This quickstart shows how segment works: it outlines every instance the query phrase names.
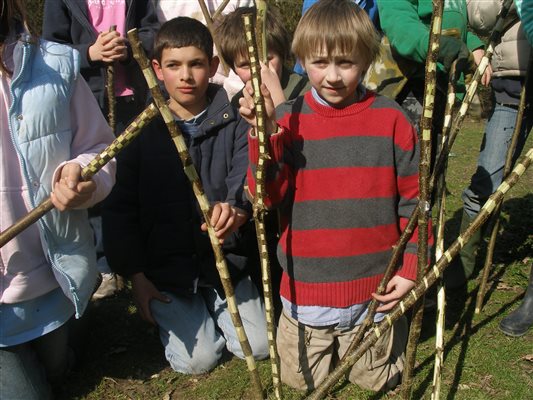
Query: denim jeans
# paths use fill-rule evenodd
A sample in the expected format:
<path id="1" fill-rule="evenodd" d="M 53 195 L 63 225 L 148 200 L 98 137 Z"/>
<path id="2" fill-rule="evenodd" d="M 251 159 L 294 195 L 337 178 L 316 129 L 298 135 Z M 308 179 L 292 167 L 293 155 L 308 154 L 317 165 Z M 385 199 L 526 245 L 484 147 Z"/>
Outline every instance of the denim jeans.
<path id="1" fill-rule="evenodd" d="M 19 345 L 8 347 L 0 348 L 0 400 L 46 400 L 52 398 L 52 390 L 50 385 L 58 384 L 66 373 L 68 366 L 68 332 L 67 323 L 57 329 L 41 337 Z"/>
<path id="2" fill-rule="evenodd" d="M 472 177 L 469 187 L 465 189 L 462 196 L 465 211 L 472 219 L 476 216 L 485 202 L 501 183 L 503 179 L 503 171 L 507 152 L 512 136 L 515 127 L 516 119 L 518 112 L 515 108 L 499 104 L 496 104 L 493 112 L 488 120 L 480 150 L 477 169 Z M 526 109 L 520 134 L 514 154 L 514 161 L 518 158 L 523 148 L 531 127 L 533 118 L 530 117 L 530 111 Z"/>
<path id="3" fill-rule="evenodd" d="M 201 374 L 214 368 L 223 354 L 224 347 L 240 358 L 244 358 L 238 338 L 228 309 L 226 300 L 221 298 L 214 288 L 200 287 L 196 295 L 189 297 L 178 297 L 165 291 L 165 295 L 171 299 L 171 303 L 164 303 L 153 299 L 150 305 L 152 314 L 158 325 L 161 342 L 165 348 L 165 355 L 171 366 L 176 371 L 187 374 Z M 236 298 L 243 325 L 255 358 L 262 359 L 268 357 L 268 346 L 264 306 L 256 289 L 250 278 L 246 276 L 234 288 Z"/>

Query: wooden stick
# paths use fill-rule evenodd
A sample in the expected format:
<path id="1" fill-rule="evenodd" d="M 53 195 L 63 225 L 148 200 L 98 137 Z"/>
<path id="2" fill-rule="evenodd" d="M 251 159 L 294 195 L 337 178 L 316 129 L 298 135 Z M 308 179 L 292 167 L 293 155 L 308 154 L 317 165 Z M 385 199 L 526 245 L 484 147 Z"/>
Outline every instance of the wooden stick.
<path id="1" fill-rule="evenodd" d="M 333 385 L 347 373 L 350 369 L 380 337 L 420 298 L 441 275 L 444 270 L 470 239 L 475 232 L 484 224 L 505 195 L 516 183 L 533 161 L 533 148 L 530 148 L 526 154 L 515 167 L 511 173 L 487 201 L 478 215 L 467 228 L 452 244 L 444 253 L 442 257 L 429 270 L 421 280 L 390 312 L 364 339 L 356 352 L 350 355 L 342 362 L 332 372 L 308 398 L 308 400 L 315 400 L 322 399 Z"/>
<path id="2" fill-rule="evenodd" d="M 256 134 L 258 138 L 259 156 L 255 177 L 256 187 L 256 193 L 254 199 L 254 216 L 260 259 L 267 325 L 267 332 L 272 372 L 272 379 L 276 398 L 281 400 L 282 392 L 280 374 L 280 363 L 276 343 L 276 327 L 273 303 L 270 263 L 267 244 L 267 234 L 265 224 L 265 217 L 266 209 L 264 200 L 266 196 L 264 180 L 267 160 L 269 159 L 267 137 L 265 123 L 265 103 L 261 91 L 261 77 L 258 51 L 254 33 L 255 33 L 253 14 L 246 14 L 242 16 L 245 32 L 251 70 L 252 84 L 254 91 L 254 100 L 257 124 Z"/>
<path id="3" fill-rule="evenodd" d="M 473 97 L 484 73 L 490 62 L 494 49 L 495 43 L 497 43 L 501 34 L 504 24 L 504 20 L 508 13 L 513 0 L 504 0 L 504 2 L 493 31 L 491 35 L 490 42 L 481 61 L 475 72 L 470 85 L 467 91 L 467 95 L 463 99 L 460 109 L 458 113 L 453 120 L 452 125 L 453 129 L 444 144 L 433 169 L 430 181 L 430 192 L 433 192 L 434 187 L 437 177 L 441 174 L 448 156 L 458 133 L 459 132 Z M 409 224 L 418 219 L 419 207 L 415 209 L 409 220 Z M 413 227 L 416 227 L 416 221 Z"/>
<path id="4" fill-rule="evenodd" d="M 157 108 L 151 104 L 125 129 L 123 133 L 116 138 L 108 147 L 99 154 L 82 170 L 81 175 L 84 181 L 89 180 L 106 164 L 114 157 L 136 137 L 139 135 L 144 126 L 152 120 L 158 113 Z M 7 229 L 0 233 L 0 248 L 32 224 L 39 220 L 43 216 L 54 207 L 49 197 L 20 219 Z"/>
<path id="5" fill-rule="evenodd" d="M 469 107 L 476 92 L 482 77 L 491 60 L 494 50 L 495 45 L 500 41 L 501 36 L 509 10 L 513 3 L 513 0 L 504 0 L 502 7 L 498 15 L 497 20 L 490 37 L 489 42 L 481 61 L 477 67 L 471 82 L 464 97 L 459 111 L 454 119 L 453 125 L 453 129 L 445 143 L 441 152 L 435 164 L 433 172 L 433 177 L 441 173 L 445 162 L 456 138 L 459 132 Z"/>
<path id="6" fill-rule="evenodd" d="M 438 280 L 437 301 L 436 338 L 435 343 L 435 361 L 433 379 L 433 386 L 431 400 L 438 400 L 440 396 L 442 369 L 444 361 L 444 332 L 445 310 L 445 288 L 441 279 Z M 437 196 L 437 201 L 439 205 L 436 241 L 436 262 L 440 259 L 444 252 L 444 233 L 446 200 L 446 177 L 447 164 L 438 179 Z M 448 84 L 447 103 L 446 104 L 442 138 L 443 145 L 450 132 L 453 108 L 455 101 L 455 95 L 454 84 L 450 81 Z M 456 61 L 454 62 L 449 76 L 453 76 L 455 72 Z"/>
<path id="7" fill-rule="evenodd" d="M 475 92 L 472 83 L 477 81 L 476 90 L 488 64 L 493 52 L 494 45 L 499 39 L 503 25 L 503 21 L 509 10 L 509 5 L 512 0 L 507 0 L 507 8 L 503 7 L 498 17 L 501 22 L 497 24 L 491 36 L 491 43 L 485 53 L 472 80 L 470 88 L 471 95 L 464 97 L 461 108 L 461 112 L 452 120 L 451 115 L 447 114 L 449 119 L 444 125 L 448 133 L 444 136 L 445 140 L 432 173 L 429 184 L 430 192 L 432 192 L 437 178 L 445 167 L 445 162 L 453 144 L 454 140 L 458 133 Z M 377 290 L 377 294 L 383 294 L 387 283 L 393 274 L 405 245 L 410 238 L 417 225 L 417 221 L 419 213 L 419 208 L 417 207 L 412 214 L 404 231 L 398 241 L 393 248 L 393 252 L 390 260 L 383 277 Z M 354 352 L 356 348 L 373 322 L 374 317 L 378 303 L 373 300 L 369 304 L 367 316 L 358 331 L 344 357 Z M 454 139 L 450 141 L 450 132 L 452 125 L 454 128 Z"/>
<path id="8" fill-rule="evenodd" d="M 108 101 L 108 122 L 114 135 L 116 132 L 116 99 L 115 95 L 114 74 L 114 67 L 113 63 L 107 66 L 106 71 L 106 89 Z M 116 25 L 112 25 L 109 30 L 109 32 L 116 31 Z"/>
<path id="9" fill-rule="evenodd" d="M 137 29 L 131 29 L 127 34 L 131 44 L 134 57 L 140 65 L 155 103 L 163 118 L 178 152 L 186 175 L 190 181 L 195 195 L 206 223 L 211 244 L 214 253 L 216 265 L 225 294 L 228 307 L 251 377 L 255 398 L 263 400 L 263 389 L 250 344 L 247 337 L 238 308 L 231 279 L 221 246 L 210 221 L 210 206 L 209 201 L 205 193 L 182 134 L 175 122 L 171 111 L 163 97 L 155 75 L 138 37 Z"/>
<path id="10" fill-rule="evenodd" d="M 212 15 L 212 20 L 214 21 L 220 16 L 230 0 L 224 0 Z"/>
<path id="11" fill-rule="evenodd" d="M 421 133 L 419 175 L 419 195 L 418 236 L 417 283 L 421 280 L 428 266 L 428 222 L 430 211 L 430 178 L 432 122 L 436 88 L 437 59 L 439 51 L 439 42 L 441 30 L 444 0 L 435 0 L 433 4 L 433 12 L 430 29 L 429 48 L 425 69 L 425 88 L 423 110 L 420 125 Z M 405 366 L 402 376 L 402 384 L 401 397 L 408 400 L 411 395 L 417 348 L 421 330 L 424 307 L 424 296 L 421 296 L 413 307 L 413 313 L 407 346 Z"/>
<path id="12" fill-rule="evenodd" d="M 268 62 L 267 35 L 266 36 L 267 3 L 265 0 L 256 0 L 256 25 L 255 23 L 256 31 L 256 37 L 260 39 L 257 43 L 258 54 L 262 63 L 267 64 Z"/>
<path id="13" fill-rule="evenodd" d="M 214 34 L 215 30 L 214 31 L 213 20 L 210 15 L 209 11 L 204 1 L 205 0 L 198 0 L 199 4 L 205 20 L 206 20 L 206 24 L 212 36 L 214 45 L 218 56 L 220 60 L 223 70 L 225 76 L 229 76 L 229 71 L 230 69 L 226 62 L 223 58 L 221 54 L 220 48 Z"/>
<path id="14" fill-rule="evenodd" d="M 501 211 L 501 204 L 492 216 L 488 225 L 492 226 L 492 230 L 487 251 L 476 300 L 475 310 L 475 314 L 479 314 L 482 308 L 491 267 L 499 228 L 499 219 Z M 532 62 L 533 56 L 530 56 L 528 70 L 526 74 L 526 78 L 521 90 L 520 102 L 513 133 L 509 147 L 507 151 L 503 174 L 504 179 L 512 168 L 514 154 L 522 128 L 522 124 L 527 101 L 526 100 L 528 95 L 527 90 L 529 83 L 530 76 L 533 71 Z"/>

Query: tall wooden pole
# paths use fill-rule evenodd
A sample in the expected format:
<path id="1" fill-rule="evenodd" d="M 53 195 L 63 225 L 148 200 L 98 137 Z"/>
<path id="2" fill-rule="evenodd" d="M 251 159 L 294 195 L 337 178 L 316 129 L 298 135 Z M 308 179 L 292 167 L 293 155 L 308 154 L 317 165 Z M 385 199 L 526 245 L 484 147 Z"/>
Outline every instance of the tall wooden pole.
<path id="1" fill-rule="evenodd" d="M 204 191 L 199 177 L 193 163 L 183 136 L 175 122 L 172 113 L 163 97 L 155 75 L 141 45 L 136 28 L 127 32 L 132 48 L 134 57 L 140 65 L 155 103 L 163 118 L 178 152 L 186 175 L 190 181 L 207 227 L 208 233 L 215 258 L 216 265 L 225 294 L 232 321 L 236 330 L 243 353 L 245 357 L 254 390 L 255 399 L 263 399 L 263 389 L 250 344 L 247 337 L 238 308 L 230 275 L 220 244 L 210 220 L 210 206 L 209 201 Z"/>
<path id="2" fill-rule="evenodd" d="M 420 145 L 418 223 L 418 264 L 417 283 L 421 280 L 428 266 L 428 221 L 430 214 L 430 175 L 432 132 L 432 122 L 436 89 L 437 60 L 439 51 L 439 42 L 441 30 L 444 0 L 435 0 L 433 4 L 433 12 L 430 30 L 428 55 L 425 68 L 425 88 L 422 117 L 420 122 L 421 136 Z M 402 384 L 401 397 L 408 400 L 411 395 L 417 348 L 422 324 L 424 304 L 424 296 L 421 296 L 414 305 L 406 352 L 405 367 L 402 376 Z"/>
<path id="3" fill-rule="evenodd" d="M 437 312 L 436 329 L 435 352 L 435 361 L 433 379 L 433 386 L 431 400 L 437 400 L 440 398 L 440 393 L 442 372 L 442 368 L 444 361 L 444 333 L 445 311 L 445 288 L 441 279 L 439 279 L 437 293 Z M 437 232 L 435 244 L 435 257 L 437 262 L 441 258 L 444 252 L 444 230 L 446 210 L 446 176 L 447 164 L 438 179 L 437 193 L 438 213 Z M 450 80 L 448 84 L 447 100 L 444 119 L 442 138 L 443 144 L 450 133 L 453 108 L 455 103 L 455 96 L 454 83 Z M 456 62 L 454 62 L 450 76 L 455 75 L 455 70 Z"/>
<path id="4" fill-rule="evenodd" d="M 116 134 L 116 99 L 115 95 L 114 74 L 114 67 L 113 62 L 107 66 L 106 71 L 106 89 L 108 104 L 108 123 L 112 130 L 113 134 Z M 116 25 L 112 25 L 109 30 L 109 32 L 116 31 Z"/>
<path id="5" fill-rule="evenodd" d="M 280 362 L 276 344 L 276 326 L 273 299 L 270 263 L 267 242 L 267 235 L 265 223 L 266 208 L 264 201 L 266 196 L 265 183 L 266 164 L 270 157 L 268 153 L 268 141 L 265 122 L 265 103 L 261 91 L 261 69 L 259 61 L 259 53 L 255 35 L 258 30 L 264 32 L 259 26 L 260 20 L 256 31 L 253 14 L 244 14 L 242 18 L 245 31 L 251 70 L 251 78 L 254 91 L 254 101 L 257 125 L 256 134 L 258 139 L 259 157 L 255 175 L 256 192 L 254 199 L 254 218 L 260 258 L 263 289 L 264 294 L 270 358 L 271 359 L 272 379 L 276 398 L 281 400 L 282 392 L 280 373 Z"/>
<path id="6" fill-rule="evenodd" d="M 204 0 L 198 0 L 199 4 L 205 20 L 206 20 L 206 24 L 213 38 L 213 42 L 219 58 L 223 68 L 224 76 L 228 76 L 230 69 L 226 62 L 222 57 L 218 43 L 218 42 L 214 34 L 214 25 L 213 20 L 205 3 Z"/>

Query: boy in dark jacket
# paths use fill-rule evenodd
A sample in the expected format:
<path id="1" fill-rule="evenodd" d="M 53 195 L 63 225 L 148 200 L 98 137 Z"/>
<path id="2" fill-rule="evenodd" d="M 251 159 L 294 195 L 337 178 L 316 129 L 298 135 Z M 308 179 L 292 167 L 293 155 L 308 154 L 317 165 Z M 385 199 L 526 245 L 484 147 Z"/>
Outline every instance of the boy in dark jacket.
<path id="1" fill-rule="evenodd" d="M 118 163 L 117 183 L 103 209 L 104 241 L 109 263 L 114 271 L 130 278 L 134 297 L 143 319 L 158 325 L 167 358 L 175 371 L 193 374 L 203 373 L 215 367 L 225 346 L 238 357 L 243 357 L 236 332 L 233 326 L 218 276 L 212 251 L 191 186 L 183 170 L 178 153 L 161 118 L 148 125 L 145 132 L 121 154 Z M 202 181 L 206 195 L 213 205 L 211 221 L 224 248 L 244 326 L 255 357 L 264 358 L 268 355 L 265 317 L 262 303 L 255 287 L 246 273 L 249 243 L 254 243 L 255 238 L 248 223 L 251 207 L 242 194 L 247 165 L 247 124 L 230 104 L 224 89 L 208 82 L 216 71 L 219 60 L 212 54 L 213 42 L 208 30 L 202 23 L 185 16 L 165 22 L 156 38 L 154 69 L 171 97 L 169 105 L 188 144 L 189 152 Z"/>

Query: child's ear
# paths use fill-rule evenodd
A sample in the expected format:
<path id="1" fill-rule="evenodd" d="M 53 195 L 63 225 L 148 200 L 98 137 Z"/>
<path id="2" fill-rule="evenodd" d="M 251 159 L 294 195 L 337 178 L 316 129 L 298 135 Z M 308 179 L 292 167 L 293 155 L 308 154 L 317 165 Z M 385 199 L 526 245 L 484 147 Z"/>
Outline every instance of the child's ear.
<path id="1" fill-rule="evenodd" d="M 162 69 L 160 63 L 155 59 L 153 59 L 152 62 L 152 66 L 155 72 L 158 79 L 162 81 L 164 80 L 163 78 Z"/>
<path id="2" fill-rule="evenodd" d="M 217 55 L 213 56 L 210 65 L 210 72 L 209 76 L 210 78 L 214 76 L 218 68 L 220 61 L 220 60 Z"/>

